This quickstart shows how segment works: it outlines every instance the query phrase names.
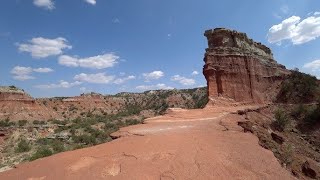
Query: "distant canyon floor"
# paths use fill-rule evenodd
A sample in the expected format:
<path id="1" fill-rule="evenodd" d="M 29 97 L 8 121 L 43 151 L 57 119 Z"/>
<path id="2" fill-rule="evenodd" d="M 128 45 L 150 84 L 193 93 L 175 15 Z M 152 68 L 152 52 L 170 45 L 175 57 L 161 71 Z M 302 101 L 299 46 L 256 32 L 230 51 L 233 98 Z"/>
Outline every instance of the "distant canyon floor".
<path id="1" fill-rule="evenodd" d="M 238 125 L 239 121 L 246 121 L 244 116 L 240 116 L 237 112 L 247 109 L 255 109 L 260 107 L 254 106 L 230 106 L 226 107 L 208 107 L 204 109 L 185 110 L 181 109 L 172 109 L 165 115 L 147 119 L 144 124 L 122 128 L 111 135 L 116 139 L 111 142 L 88 148 L 58 154 L 31 162 L 20 164 L 14 169 L 0 173 L 0 177 L 4 179 L 235 179 L 289 179 L 294 179 L 287 170 L 283 168 L 272 152 L 260 146 L 258 137 L 250 133 L 244 133 L 243 128 Z"/>

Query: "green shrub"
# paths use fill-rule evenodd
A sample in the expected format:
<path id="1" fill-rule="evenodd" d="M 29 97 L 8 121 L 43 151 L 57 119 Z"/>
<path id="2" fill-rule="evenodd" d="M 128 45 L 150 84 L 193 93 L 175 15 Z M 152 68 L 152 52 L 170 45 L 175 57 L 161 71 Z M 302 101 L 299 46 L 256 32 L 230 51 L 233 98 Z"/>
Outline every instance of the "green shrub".
<path id="1" fill-rule="evenodd" d="M 26 120 L 19 120 L 18 123 L 19 126 L 25 126 L 26 125 L 28 121 Z"/>
<path id="2" fill-rule="evenodd" d="M 34 120 L 33 123 L 35 125 L 42 125 L 47 123 L 44 121 Z"/>
<path id="3" fill-rule="evenodd" d="M 41 158 L 45 157 L 50 156 L 53 154 L 52 149 L 51 151 L 48 147 L 44 147 L 40 146 L 34 154 L 30 157 L 30 161 L 31 161 Z"/>
<path id="4" fill-rule="evenodd" d="M 276 129 L 280 131 L 284 131 L 288 125 L 289 123 L 289 119 L 286 113 L 281 109 L 277 109 L 275 112 L 275 118 L 276 120 L 274 121 L 274 125 Z"/>
<path id="5" fill-rule="evenodd" d="M 96 142 L 96 140 L 93 136 L 86 134 L 82 134 L 84 135 L 76 136 L 72 136 L 73 141 L 76 143 L 82 143 L 86 145 L 93 144 L 97 143 Z"/>
<path id="6" fill-rule="evenodd" d="M 209 100 L 207 95 L 202 96 L 199 100 L 197 100 L 194 107 L 195 109 L 204 108 L 208 102 Z"/>
<path id="7" fill-rule="evenodd" d="M 26 152 L 30 151 L 31 148 L 28 142 L 24 139 L 22 139 L 18 144 L 17 149 L 16 147 L 15 152 L 19 153 Z"/>
<path id="8" fill-rule="evenodd" d="M 63 152 L 65 150 L 64 143 L 58 140 L 54 140 L 53 142 L 52 140 L 51 146 L 54 152 L 56 153 Z"/>
<path id="9" fill-rule="evenodd" d="M 0 123 L 0 127 L 8 127 L 13 126 L 17 123 L 13 122 L 12 122 L 8 119 L 4 120 L 1 120 Z"/>
<path id="10" fill-rule="evenodd" d="M 314 108 L 308 112 L 304 119 L 305 123 L 309 125 L 313 125 L 320 122 L 320 105 L 319 105 L 315 108 Z"/>
<path id="11" fill-rule="evenodd" d="M 306 114 L 308 110 L 303 104 L 300 104 L 294 108 L 291 112 L 290 115 L 294 118 L 299 119 Z"/>

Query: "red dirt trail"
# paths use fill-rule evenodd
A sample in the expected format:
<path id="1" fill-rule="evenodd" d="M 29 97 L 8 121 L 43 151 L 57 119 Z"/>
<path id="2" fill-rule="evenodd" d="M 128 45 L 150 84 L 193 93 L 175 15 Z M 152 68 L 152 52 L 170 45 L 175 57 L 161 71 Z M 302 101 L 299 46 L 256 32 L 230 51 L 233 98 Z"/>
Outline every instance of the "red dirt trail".
<path id="1" fill-rule="evenodd" d="M 257 137 L 249 133 L 244 133 L 241 127 L 237 126 L 237 122 L 243 120 L 240 116 L 230 113 L 242 108 L 249 108 L 247 107 L 231 107 L 221 108 L 222 107 L 199 110 L 173 110 L 164 116 L 148 119 L 146 124 L 139 125 L 123 128 L 113 135 L 120 137 L 114 141 L 100 145 L 74 151 L 61 153 L 50 157 L 19 165 L 14 169 L 0 173 L 0 179 L 29 179 L 27 180 L 64 179 L 129 179 L 133 180 L 156 179 L 166 180 L 177 179 L 277 179 L 285 180 L 286 179 L 294 179 L 279 163 L 271 151 L 265 149 L 259 146 Z"/>

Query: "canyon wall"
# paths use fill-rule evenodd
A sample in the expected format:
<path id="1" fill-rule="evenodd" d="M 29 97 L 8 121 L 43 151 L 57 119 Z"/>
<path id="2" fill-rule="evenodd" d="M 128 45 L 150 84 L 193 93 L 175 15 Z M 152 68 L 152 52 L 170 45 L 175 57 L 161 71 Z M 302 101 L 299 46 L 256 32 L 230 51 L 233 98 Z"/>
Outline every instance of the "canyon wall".
<path id="1" fill-rule="evenodd" d="M 211 30 L 207 30 L 204 35 L 208 38 L 208 47 L 206 51 L 204 60 L 205 64 L 203 69 L 203 73 L 207 81 L 208 93 L 209 99 L 214 101 L 218 97 L 222 97 L 232 99 L 238 102 L 253 103 L 270 103 L 277 93 L 277 88 L 285 77 L 286 75 L 290 73 L 284 66 L 277 63 L 274 59 L 271 50 L 263 44 L 255 42 L 244 33 L 222 28 L 218 28 Z"/>

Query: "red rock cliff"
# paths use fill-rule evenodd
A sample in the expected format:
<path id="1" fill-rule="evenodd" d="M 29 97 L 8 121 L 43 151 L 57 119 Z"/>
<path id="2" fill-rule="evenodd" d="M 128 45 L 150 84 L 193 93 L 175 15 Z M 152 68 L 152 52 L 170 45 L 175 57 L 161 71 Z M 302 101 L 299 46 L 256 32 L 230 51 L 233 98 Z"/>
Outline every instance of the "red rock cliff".
<path id="1" fill-rule="evenodd" d="M 204 60 L 205 64 L 203 69 L 203 73 L 207 81 L 209 99 L 213 100 L 217 97 L 222 97 L 231 98 L 238 102 L 259 103 L 266 103 L 271 101 L 274 96 L 276 87 L 280 84 L 285 75 L 289 73 L 284 66 L 277 63 L 274 59 L 271 50 L 267 47 L 248 38 L 246 34 L 222 28 L 218 28 L 213 30 L 207 30 L 204 35 L 208 38 L 208 47 L 206 51 Z"/>

